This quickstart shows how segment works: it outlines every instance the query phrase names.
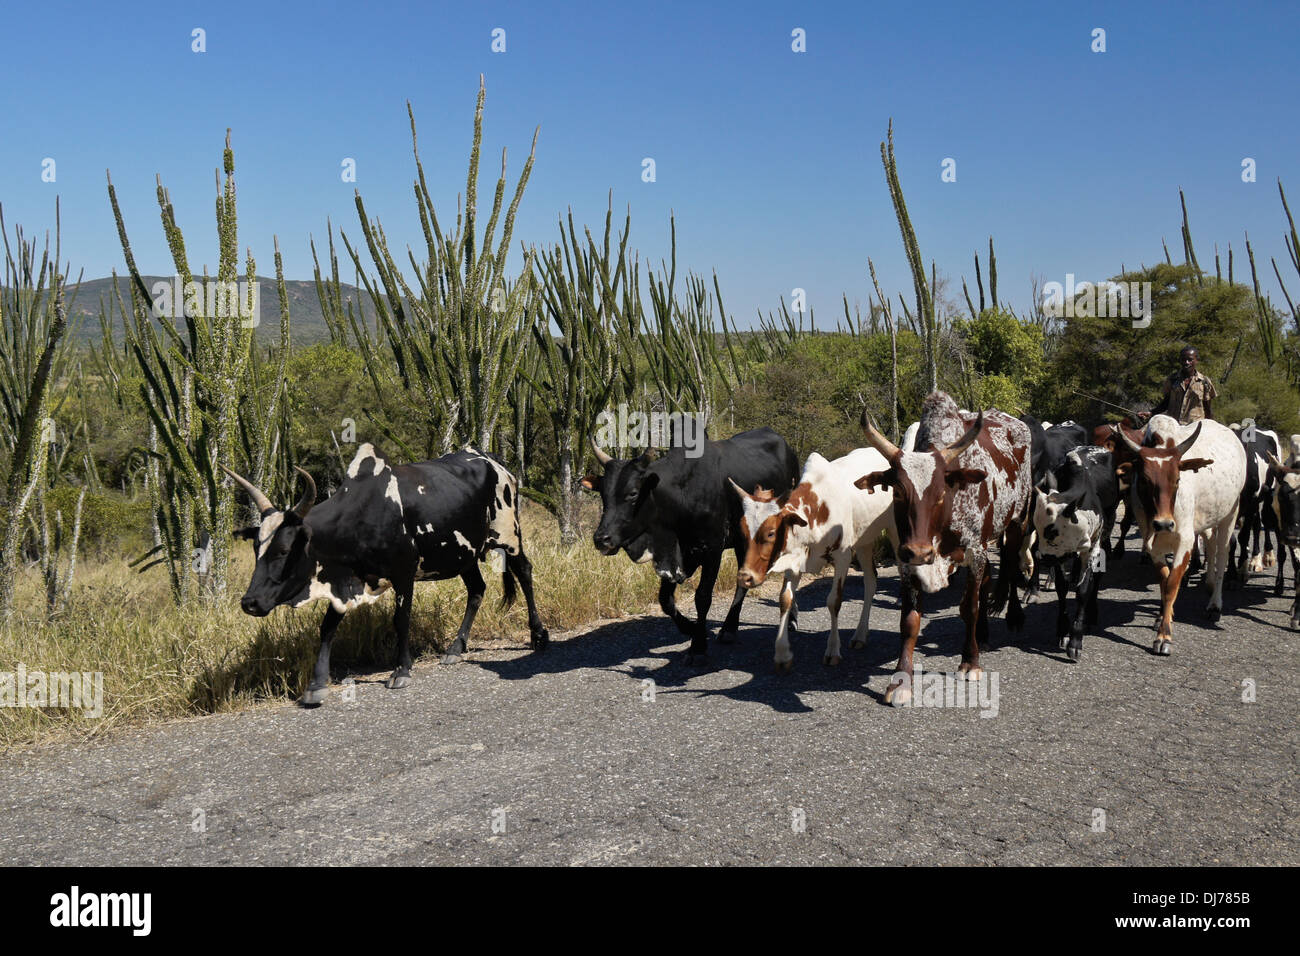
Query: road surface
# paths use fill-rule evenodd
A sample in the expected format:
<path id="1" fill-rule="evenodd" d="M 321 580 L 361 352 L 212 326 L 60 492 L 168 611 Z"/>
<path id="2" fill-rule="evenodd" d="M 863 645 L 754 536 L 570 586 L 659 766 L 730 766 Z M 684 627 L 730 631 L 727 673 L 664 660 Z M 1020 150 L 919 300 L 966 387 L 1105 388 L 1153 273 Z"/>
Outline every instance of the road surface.
<path id="1" fill-rule="evenodd" d="M 660 615 L 608 623 L 557 639 L 542 657 L 511 647 L 474 650 L 460 666 L 421 663 L 408 690 L 388 692 L 376 678 L 359 681 L 349 703 L 336 683 L 324 707 L 309 712 L 289 704 L 144 728 L 98 742 L 42 748 L 7 758 L 0 789 L 0 859 L 9 864 L 459 864 L 1300 864 L 1300 797 L 1297 790 L 1300 638 L 1287 627 L 1290 598 L 1273 598 L 1267 573 L 1228 597 L 1221 627 L 1202 626 L 1203 590 L 1185 590 L 1177 607 L 1173 656 L 1159 659 L 1149 652 L 1158 600 L 1154 571 L 1130 552 L 1112 567 L 1101 603 L 1103 633 L 1086 636 L 1081 664 L 1070 664 L 1055 647 L 1053 598 L 1029 607 L 1026 634 L 1009 643 L 1002 620 L 992 621 L 985 706 L 888 708 L 881 701 L 897 651 L 897 577 L 884 570 L 867 650 L 847 648 L 860 608 L 860 581 L 854 573 L 843 613 L 845 657 L 839 668 L 823 667 L 828 578 L 804 585 L 794 673 L 773 673 L 774 602 L 747 601 L 739 644 L 711 645 L 712 669 L 692 670 L 678 659 L 686 644 Z M 928 609 L 916 659 L 930 672 L 956 669 L 962 636 L 955 585 Z"/>

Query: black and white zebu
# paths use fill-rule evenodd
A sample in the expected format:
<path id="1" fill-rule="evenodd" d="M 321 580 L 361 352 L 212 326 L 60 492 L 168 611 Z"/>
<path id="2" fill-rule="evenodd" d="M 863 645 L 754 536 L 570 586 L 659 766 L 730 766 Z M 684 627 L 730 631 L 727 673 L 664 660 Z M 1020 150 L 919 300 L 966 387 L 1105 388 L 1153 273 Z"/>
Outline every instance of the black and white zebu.
<path id="1" fill-rule="evenodd" d="M 234 533 L 254 542 L 256 561 L 253 577 L 240 606 L 250 615 L 263 617 L 282 604 L 297 607 L 322 598 L 330 602 L 320 628 L 321 643 L 311 682 L 300 702 L 307 707 L 322 703 L 328 691 L 330 644 L 344 612 L 375 601 L 390 588 L 396 592 L 395 628 L 398 640 L 398 664 L 386 685 L 391 689 L 405 688 L 410 679 L 409 623 L 415 581 L 462 577 L 468 592 L 465 616 L 442 663 L 458 662 L 486 588 L 478 564 L 492 548 L 504 550 L 503 603 L 508 606 L 516 597 L 516 580 L 526 598 L 532 649 L 544 651 L 550 638 L 536 610 L 530 563 L 524 553 L 518 523 L 518 480 L 496 461 L 472 448 L 415 464 L 391 465 L 368 442 L 359 448 L 337 493 L 315 506 L 316 486 L 310 475 L 297 468 L 307 483 L 307 493 L 293 509 L 277 510 L 261 490 L 227 468 L 226 472 L 247 490 L 262 517 L 260 524 Z"/>

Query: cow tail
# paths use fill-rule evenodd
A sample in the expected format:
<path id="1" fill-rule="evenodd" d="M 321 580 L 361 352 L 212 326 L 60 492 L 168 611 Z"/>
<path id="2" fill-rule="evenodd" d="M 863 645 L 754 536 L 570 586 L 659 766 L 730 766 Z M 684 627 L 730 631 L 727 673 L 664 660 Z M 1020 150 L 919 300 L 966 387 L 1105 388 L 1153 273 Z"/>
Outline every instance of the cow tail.
<path id="1" fill-rule="evenodd" d="M 518 590 L 515 578 L 510 565 L 510 557 L 506 556 L 505 569 L 502 574 L 503 594 L 500 606 L 502 610 L 507 609 L 513 605 L 517 597 Z"/>

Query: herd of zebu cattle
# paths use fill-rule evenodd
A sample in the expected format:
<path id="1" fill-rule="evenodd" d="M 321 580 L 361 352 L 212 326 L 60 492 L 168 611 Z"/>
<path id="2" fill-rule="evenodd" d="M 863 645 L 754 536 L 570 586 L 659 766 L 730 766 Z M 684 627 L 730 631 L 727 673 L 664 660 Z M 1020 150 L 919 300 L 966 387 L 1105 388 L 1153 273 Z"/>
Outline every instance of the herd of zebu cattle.
<path id="1" fill-rule="evenodd" d="M 910 701 L 913 651 L 920 631 L 923 596 L 945 588 L 958 568 L 968 568 L 960 612 L 967 632 L 959 672 L 967 681 L 981 678 L 980 647 L 988 642 L 989 615 L 1005 610 L 1008 631 L 1024 627 L 1020 587 L 1036 592 L 1041 569 L 1048 570 L 1059 599 L 1056 634 L 1070 660 L 1079 661 L 1084 631 L 1097 620 L 1097 599 L 1107 560 L 1119 559 L 1130 524 L 1137 523 L 1145 553 L 1159 570 L 1162 602 L 1152 652 L 1167 656 L 1172 650 L 1174 604 L 1184 578 L 1203 563 L 1209 621 L 1220 618 L 1224 587 L 1276 562 L 1276 593 L 1283 593 L 1283 563 L 1273 552 L 1274 533 L 1300 575 L 1300 436 L 1293 436 L 1285 464 L 1274 432 L 1204 420 L 1186 426 L 1165 415 L 1088 429 L 1071 422 L 1046 427 L 1033 417 L 960 410 L 949 395 L 935 391 L 897 447 L 862 413 L 866 445 L 832 462 L 813 452 L 799 474 L 797 457 L 783 438 L 768 427 L 705 443 L 691 455 L 679 443 L 659 457 L 614 458 L 594 446 L 602 471 L 581 482 L 602 497 L 602 514 L 592 540 L 599 552 L 653 563 L 660 580 L 659 604 L 690 641 L 687 658 L 696 662 L 707 653 L 708 613 L 724 550 L 732 549 L 739 565 L 735 593 L 718 637 L 724 643 L 736 638 L 743 596 L 770 576 L 779 576 L 781 614 L 774 654 L 778 672 L 792 668 L 790 632 L 797 627 L 796 589 L 802 577 L 833 568 L 825 664 L 841 662 L 838 618 L 849 568 L 860 567 L 866 593 L 851 647 L 865 647 L 876 580 L 877 543 L 887 536 L 901 576 L 900 655 L 885 700 L 899 706 Z M 327 694 L 330 642 L 345 611 L 395 590 L 398 664 L 387 685 L 399 689 L 410 680 L 409 625 L 414 582 L 461 577 L 469 591 L 465 615 L 444 662 L 459 660 L 486 587 L 478 565 L 495 548 L 504 554 L 504 603 L 525 592 L 533 650 L 544 651 L 549 639 L 535 605 L 531 567 L 521 545 L 518 481 L 496 460 L 471 448 L 428 462 L 394 466 L 367 443 L 358 450 L 337 493 L 315 507 L 315 484 L 304 471 L 308 492 L 294 509 L 277 510 L 259 489 L 231 471 L 261 512 L 260 524 L 236 533 L 253 540 L 257 565 L 241 607 L 259 617 L 280 606 L 328 600 L 316 668 L 301 703 L 318 705 Z M 676 608 L 675 589 L 700 569 L 693 621 Z M 1300 628 L 1300 592 L 1290 622 Z M 1071 587 L 1077 594 L 1073 615 L 1066 600 Z M 1119 538 L 1112 532 L 1123 508 Z"/>

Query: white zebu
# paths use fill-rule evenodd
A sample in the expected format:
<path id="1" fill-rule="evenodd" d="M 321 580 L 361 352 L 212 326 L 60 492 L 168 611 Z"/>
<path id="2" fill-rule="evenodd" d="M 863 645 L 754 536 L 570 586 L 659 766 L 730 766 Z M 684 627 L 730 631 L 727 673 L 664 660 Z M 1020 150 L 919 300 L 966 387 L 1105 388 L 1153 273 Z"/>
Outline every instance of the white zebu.
<path id="1" fill-rule="evenodd" d="M 838 618 L 848 571 L 855 554 L 864 577 L 863 609 L 850 646 L 858 650 L 866 645 L 871 607 L 876 587 L 875 544 L 883 530 L 897 548 L 892 509 L 893 495 L 884 490 L 860 490 L 853 484 L 862 474 L 883 469 L 889 464 L 875 449 L 861 448 L 831 462 L 815 452 L 808 457 L 799 484 L 786 495 L 777 498 L 767 491 L 751 495 L 733 482 L 733 487 L 742 498 L 746 528 L 750 541 L 744 563 L 738 571 L 738 585 L 748 589 L 762 584 L 768 574 L 784 575 L 780 595 L 781 616 L 775 649 L 775 670 L 788 671 L 794 666 L 788 630 L 801 575 L 818 573 L 828 564 L 833 566 L 835 577 L 826 602 L 831 620 L 823 663 L 835 667 L 841 660 Z"/>
<path id="2" fill-rule="evenodd" d="M 1209 419 L 1183 426 L 1167 415 L 1156 415 L 1149 420 L 1140 447 L 1123 427 L 1118 434 L 1139 460 L 1119 466 L 1134 471 L 1134 495 L 1136 516 L 1145 549 L 1161 574 L 1162 608 L 1152 652 L 1165 656 L 1171 652 L 1173 607 L 1198 534 L 1203 536 L 1207 582 L 1210 592 L 1206 616 L 1216 622 L 1222 611 L 1223 580 L 1246 474 L 1246 453 L 1239 439 L 1229 428 Z"/>

